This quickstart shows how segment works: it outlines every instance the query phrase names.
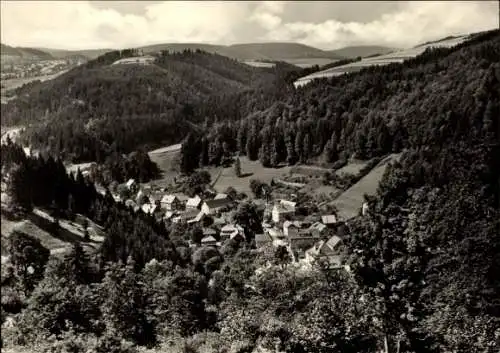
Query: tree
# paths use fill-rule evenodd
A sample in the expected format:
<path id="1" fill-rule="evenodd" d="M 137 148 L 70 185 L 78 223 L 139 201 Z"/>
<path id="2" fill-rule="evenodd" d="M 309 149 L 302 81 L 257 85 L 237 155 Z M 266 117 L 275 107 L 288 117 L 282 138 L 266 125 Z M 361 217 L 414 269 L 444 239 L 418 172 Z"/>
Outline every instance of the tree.
<path id="1" fill-rule="evenodd" d="M 17 232 L 14 232 L 8 239 L 8 247 L 10 258 L 15 270 L 16 276 L 21 279 L 21 282 L 25 290 L 28 292 L 32 291 L 35 286 L 43 277 L 45 266 L 49 258 L 50 251 L 41 244 L 39 240 L 25 234 Z"/>
<path id="2" fill-rule="evenodd" d="M 291 259 L 290 256 L 288 249 L 284 246 L 278 246 L 275 251 L 274 255 L 276 263 L 284 267 L 288 263 L 289 263 Z"/>
<path id="3" fill-rule="evenodd" d="M 241 165 L 239 157 L 237 157 L 234 162 L 234 172 L 237 177 L 241 177 Z"/>
<path id="4" fill-rule="evenodd" d="M 11 175 L 9 187 L 9 193 L 12 198 L 12 201 L 14 205 L 20 208 L 26 212 L 30 212 L 33 206 L 32 201 L 32 194 L 31 190 L 33 186 L 30 174 L 30 170 L 28 167 L 27 162 L 20 162 L 22 163 L 11 171 Z"/>
<path id="5" fill-rule="evenodd" d="M 259 160 L 264 167 L 271 167 L 271 163 L 270 152 L 269 144 L 267 142 L 263 141 L 261 146 L 259 150 Z"/>
<path id="6" fill-rule="evenodd" d="M 81 243 L 75 243 L 72 248 L 70 253 L 65 257 L 64 261 L 64 265 L 67 277 L 68 278 L 79 284 L 85 284 L 89 283 L 91 279 L 90 266 L 90 261 L 87 255 L 80 244 Z"/>
<path id="7" fill-rule="evenodd" d="M 142 282 L 142 275 L 134 272 L 134 263 L 130 258 L 125 266 L 118 264 L 114 264 L 108 267 L 102 283 L 105 299 L 101 308 L 108 332 L 134 341 L 141 345 L 147 345 L 155 342 L 154 325 L 147 319 L 146 312 L 146 298 Z"/>
<path id="8" fill-rule="evenodd" d="M 253 235 L 262 231 L 261 221 L 261 216 L 258 212 L 256 206 L 252 203 L 244 202 L 239 204 L 237 209 L 233 217 L 235 222 L 240 225 L 244 228 L 247 240 L 250 240 L 250 235 L 254 236 Z"/>

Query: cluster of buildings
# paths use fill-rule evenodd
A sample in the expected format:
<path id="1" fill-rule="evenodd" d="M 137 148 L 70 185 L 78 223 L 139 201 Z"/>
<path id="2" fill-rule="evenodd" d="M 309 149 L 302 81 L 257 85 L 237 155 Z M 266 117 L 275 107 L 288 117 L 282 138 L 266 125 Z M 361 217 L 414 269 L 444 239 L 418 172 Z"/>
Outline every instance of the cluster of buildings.
<path id="1" fill-rule="evenodd" d="M 338 222 L 336 216 L 332 214 L 321 216 L 321 220 L 310 222 L 297 215 L 297 206 L 295 202 L 284 200 L 278 200 L 266 208 L 264 219 L 270 221 L 262 223 L 264 232 L 261 234 L 257 234 L 255 239 L 257 248 L 261 249 L 285 246 L 294 262 L 307 266 L 312 266 L 315 262 L 320 262 L 331 268 L 339 268 L 343 266 L 342 258 L 343 246 L 339 231 L 342 226 L 342 222 Z"/>
<path id="2" fill-rule="evenodd" d="M 286 247 L 293 262 L 307 267 L 319 262 L 331 268 L 343 268 L 343 254 L 344 248 L 341 235 L 343 222 L 339 222 L 335 214 L 328 214 L 316 217 L 314 221 L 298 214 L 296 202 L 282 199 L 263 204 L 264 212 L 262 223 L 263 232 L 255 235 L 255 246 L 261 251 L 268 251 L 281 246 Z M 123 201 L 118 195 L 114 195 L 116 201 L 124 202 L 126 206 L 172 223 L 176 224 L 198 225 L 203 231 L 201 245 L 217 247 L 221 245 L 221 241 L 229 239 L 246 240 L 245 231 L 241 226 L 231 221 L 231 213 L 236 207 L 237 201 L 233 200 L 227 195 L 221 193 L 203 198 L 198 195 L 191 197 L 181 193 L 167 193 L 163 191 L 154 192 L 146 188 L 140 190 L 135 180 L 131 179 L 125 185 L 135 197 Z"/>

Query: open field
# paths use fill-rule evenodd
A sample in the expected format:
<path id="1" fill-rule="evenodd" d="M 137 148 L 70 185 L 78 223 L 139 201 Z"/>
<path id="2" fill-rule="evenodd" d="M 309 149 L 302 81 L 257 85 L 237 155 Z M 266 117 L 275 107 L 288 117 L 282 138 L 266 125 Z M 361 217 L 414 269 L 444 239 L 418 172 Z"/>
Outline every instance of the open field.
<path id="1" fill-rule="evenodd" d="M 364 201 L 364 194 L 370 195 L 374 195 L 389 163 L 400 158 L 401 154 L 391 154 L 378 163 L 367 175 L 343 193 L 331 203 L 337 208 L 340 218 L 346 220 L 356 216 L 361 208 Z"/>
<path id="2" fill-rule="evenodd" d="M 337 175 L 340 176 L 344 174 L 349 174 L 357 176 L 363 168 L 367 165 L 369 161 L 352 161 L 343 167 L 338 169 L 336 172 Z"/>
<path id="3" fill-rule="evenodd" d="M 245 156 L 240 157 L 242 177 L 239 178 L 235 176 L 233 167 L 223 168 L 222 172 L 214 186 L 215 190 L 219 192 L 222 192 L 231 186 L 240 192 L 244 192 L 249 196 L 252 196 L 249 186 L 250 179 L 258 179 L 269 184 L 272 179 L 289 173 L 291 167 L 273 168 L 266 168 L 261 165 L 259 161 L 250 161 Z M 212 182 L 219 172 L 219 168 L 208 168 L 207 170 L 212 174 Z"/>
<path id="4" fill-rule="evenodd" d="M 37 80 L 44 81 L 53 79 L 62 74 L 66 72 L 68 70 L 64 70 L 55 74 L 36 76 L 35 77 L 23 78 L 8 79 L 4 80 L 1 81 L 2 85 L 2 95 L 5 89 L 6 92 L 8 90 L 15 89 L 22 86 L 23 85 Z"/>
<path id="5" fill-rule="evenodd" d="M 347 73 L 356 72 L 366 67 L 377 65 L 387 65 L 393 63 L 400 63 L 408 59 L 413 58 L 423 53 L 427 49 L 433 47 L 452 47 L 461 43 L 468 39 L 468 34 L 463 36 L 460 36 L 417 46 L 413 48 L 405 49 L 392 52 L 387 54 L 369 58 L 365 58 L 359 61 L 336 67 L 311 74 L 300 78 L 294 82 L 295 87 L 299 87 L 308 83 L 315 79 L 339 76 Z"/>
<path id="6" fill-rule="evenodd" d="M 50 250 L 52 255 L 57 255 L 66 253 L 74 243 L 81 242 L 82 246 L 86 251 L 91 252 L 97 250 L 104 237 L 96 232 L 95 229 L 99 230 L 99 227 L 89 222 L 92 229 L 89 233 L 90 237 L 90 242 L 83 242 L 84 231 L 81 225 L 65 220 L 58 221 L 60 226 L 56 235 L 51 231 L 49 225 L 53 219 L 47 213 L 36 208 L 27 218 L 19 221 L 13 221 L 8 219 L 2 214 L 1 220 L 2 254 L 2 262 L 7 260 L 6 240 L 15 232 L 19 232 L 28 235 L 32 236 L 40 241 L 43 246 Z"/>

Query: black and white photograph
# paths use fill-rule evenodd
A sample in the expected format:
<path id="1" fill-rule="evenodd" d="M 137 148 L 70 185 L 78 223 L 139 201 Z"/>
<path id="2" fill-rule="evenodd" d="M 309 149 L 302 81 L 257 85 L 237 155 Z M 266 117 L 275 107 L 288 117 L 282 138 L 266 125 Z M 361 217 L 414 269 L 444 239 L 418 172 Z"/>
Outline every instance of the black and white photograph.
<path id="1" fill-rule="evenodd" d="M 5 353 L 500 353 L 500 1 L 158 1 L 0 0 L 1 73 L 1 351 Z"/>

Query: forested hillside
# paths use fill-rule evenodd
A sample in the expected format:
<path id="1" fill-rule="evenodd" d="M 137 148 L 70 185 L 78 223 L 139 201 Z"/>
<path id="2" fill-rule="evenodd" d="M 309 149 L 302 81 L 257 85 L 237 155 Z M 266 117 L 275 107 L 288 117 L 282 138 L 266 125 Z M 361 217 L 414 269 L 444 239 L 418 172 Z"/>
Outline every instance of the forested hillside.
<path id="1" fill-rule="evenodd" d="M 454 48 L 429 49 L 421 55 L 402 64 L 393 64 L 383 67 L 370 67 L 360 72 L 331 79 L 318 80 L 274 102 L 271 107 L 263 111 L 259 111 L 237 122 L 221 122 L 209 130 L 205 141 L 196 146 L 206 149 L 192 152 L 201 156 L 209 155 L 201 163 L 216 163 L 220 159 L 216 153 L 211 154 L 207 151 L 219 151 L 220 144 L 225 144 L 233 150 L 245 154 L 252 160 L 259 159 L 265 166 L 275 166 L 283 162 L 291 164 L 299 161 L 304 163 L 322 155 L 327 163 L 354 157 L 366 159 L 410 148 L 460 141 L 472 131 L 483 131 L 498 137 L 498 107 L 500 40 L 497 30 L 477 37 L 473 40 Z"/>
<path id="2" fill-rule="evenodd" d="M 197 123 L 207 118 L 214 118 L 215 112 L 210 116 L 206 116 L 210 104 L 207 100 L 223 101 L 225 96 L 233 96 L 253 90 L 265 89 L 266 85 L 275 85 L 276 70 L 253 68 L 225 57 L 198 51 L 159 55 L 153 65 L 112 65 L 119 58 L 136 55 L 134 50 L 108 53 L 49 82 L 35 84 L 18 90 L 19 97 L 2 106 L 2 123 L 7 125 L 30 124 L 25 141 L 38 149 L 48 146 L 49 150 L 75 160 L 100 160 L 112 151 L 128 152 L 140 146 L 154 146 L 179 142 L 190 129 L 189 122 Z M 231 117 L 220 116 L 221 119 L 231 119 Z M 46 136 L 52 136 L 48 142 Z"/>

